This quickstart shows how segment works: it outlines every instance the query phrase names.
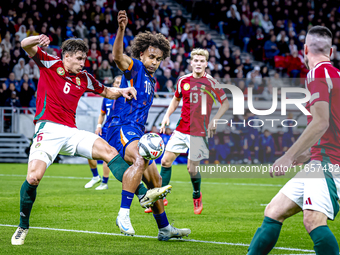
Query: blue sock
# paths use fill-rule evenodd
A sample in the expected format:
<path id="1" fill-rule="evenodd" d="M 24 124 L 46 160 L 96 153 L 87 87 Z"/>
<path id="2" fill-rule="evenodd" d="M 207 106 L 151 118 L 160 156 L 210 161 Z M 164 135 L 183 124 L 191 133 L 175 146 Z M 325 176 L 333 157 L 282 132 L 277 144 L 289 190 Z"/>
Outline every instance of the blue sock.
<path id="1" fill-rule="evenodd" d="M 102 182 L 102 183 L 107 184 L 108 182 L 109 177 L 104 177 L 103 175 Z"/>
<path id="2" fill-rule="evenodd" d="M 121 204 L 121 208 L 130 209 L 131 204 L 134 196 L 134 194 L 125 190 L 123 190 L 121 194 L 122 195 Z"/>
<path id="3" fill-rule="evenodd" d="M 153 214 L 154 217 L 157 223 L 159 229 L 163 228 L 169 225 L 169 224 L 165 211 L 163 213 L 159 214 Z"/>
<path id="4" fill-rule="evenodd" d="M 91 171 L 93 175 L 93 177 L 97 177 L 99 175 L 98 172 L 97 168 L 93 168 L 95 169 L 91 169 Z"/>

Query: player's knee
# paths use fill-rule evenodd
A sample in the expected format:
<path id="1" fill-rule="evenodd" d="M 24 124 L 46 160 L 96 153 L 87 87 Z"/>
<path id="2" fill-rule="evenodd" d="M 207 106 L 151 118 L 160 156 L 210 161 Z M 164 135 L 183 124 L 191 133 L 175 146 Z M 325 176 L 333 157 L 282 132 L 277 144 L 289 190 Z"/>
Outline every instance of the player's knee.
<path id="1" fill-rule="evenodd" d="M 138 156 L 133 163 L 134 167 L 135 165 L 136 167 L 139 171 L 144 171 L 148 165 L 148 162 L 144 160 L 145 159 L 141 156 Z"/>
<path id="2" fill-rule="evenodd" d="M 303 222 L 306 229 L 309 234 L 313 229 L 314 229 L 319 226 L 323 225 L 327 225 L 327 217 L 320 217 L 320 213 L 315 211 L 309 210 L 304 210 L 303 213 Z"/>
<path id="3" fill-rule="evenodd" d="M 35 171 L 30 171 L 32 172 L 28 173 L 27 178 L 27 182 L 32 185 L 39 185 L 40 182 L 42 178 L 42 176 L 41 176 Z"/>
<path id="4" fill-rule="evenodd" d="M 161 166 L 164 167 L 168 168 L 171 167 L 172 163 L 171 160 L 167 159 L 168 158 L 163 157 L 161 161 Z"/>
<path id="5" fill-rule="evenodd" d="M 264 216 L 277 220 L 281 217 L 279 217 L 280 213 L 280 208 L 271 202 L 266 206 L 264 214 Z"/>
<path id="6" fill-rule="evenodd" d="M 110 160 L 111 160 L 116 156 L 117 156 L 118 153 L 117 150 L 108 144 L 107 143 L 104 149 L 104 151 L 106 159 L 104 159 L 105 161 L 110 162 Z"/>

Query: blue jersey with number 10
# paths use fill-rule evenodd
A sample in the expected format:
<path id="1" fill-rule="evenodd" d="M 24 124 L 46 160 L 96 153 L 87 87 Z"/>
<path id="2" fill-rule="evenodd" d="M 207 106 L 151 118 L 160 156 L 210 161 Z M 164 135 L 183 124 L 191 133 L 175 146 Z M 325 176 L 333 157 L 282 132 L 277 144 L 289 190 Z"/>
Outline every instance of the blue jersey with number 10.
<path id="1" fill-rule="evenodd" d="M 123 97 L 119 97 L 116 101 L 114 110 L 112 114 L 112 120 L 109 127 L 114 126 L 119 126 L 126 125 L 134 127 L 140 129 L 143 133 L 145 130 L 145 124 L 147 120 L 149 110 L 152 104 L 154 95 L 155 80 L 148 72 L 142 62 L 136 59 L 132 59 L 132 61 L 130 65 L 123 75 L 120 88 L 134 87 L 137 92 L 137 99 L 127 100 Z"/>

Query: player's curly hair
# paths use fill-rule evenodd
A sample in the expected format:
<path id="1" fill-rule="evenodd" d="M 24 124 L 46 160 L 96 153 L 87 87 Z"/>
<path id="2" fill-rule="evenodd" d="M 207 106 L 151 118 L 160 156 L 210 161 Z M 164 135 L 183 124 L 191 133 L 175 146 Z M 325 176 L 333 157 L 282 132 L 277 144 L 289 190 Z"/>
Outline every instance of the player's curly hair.
<path id="1" fill-rule="evenodd" d="M 163 53 L 163 59 L 164 59 L 170 56 L 170 44 L 163 34 L 159 33 L 155 34 L 155 35 L 148 31 L 147 31 L 143 33 L 140 33 L 135 37 L 132 45 L 131 46 L 131 53 L 133 58 L 140 59 L 140 53 L 143 52 L 151 46 L 157 48 L 159 48 Z"/>
<path id="2" fill-rule="evenodd" d="M 67 52 L 70 53 L 72 55 L 79 51 L 83 52 L 87 54 L 89 49 L 85 42 L 81 39 L 69 39 L 63 42 L 61 48 L 63 57 Z"/>

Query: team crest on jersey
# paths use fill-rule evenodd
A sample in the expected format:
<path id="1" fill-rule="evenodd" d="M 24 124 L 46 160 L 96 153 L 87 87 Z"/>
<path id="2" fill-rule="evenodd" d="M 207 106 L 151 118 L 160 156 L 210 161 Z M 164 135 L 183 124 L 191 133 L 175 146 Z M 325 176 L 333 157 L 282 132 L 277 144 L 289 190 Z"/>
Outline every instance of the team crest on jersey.
<path id="1" fill-rule="evenodd" d="M 41 145 L 41 143 L 37 143 L 35 147 L 35 148 L 39 148 Z"/>
<path id="2" fill-rule="evenodd" d="M 184 90 L 186 91 L 190 89 L 190 84 L 189 83 L 185 83 L 183 87 Z"/>
<path id="3" fill-rule="evenodd" d="M 62 76 L 63 75 L 65 74 L 65 70 L 61 67 L 57 68 L 57 73 Z"/>
<path id="4" fill-rule="evenodd" d="M 79 87 L 81 84 L 80 78 L 78 77 L 76 77 L 76 82 Z"/>

